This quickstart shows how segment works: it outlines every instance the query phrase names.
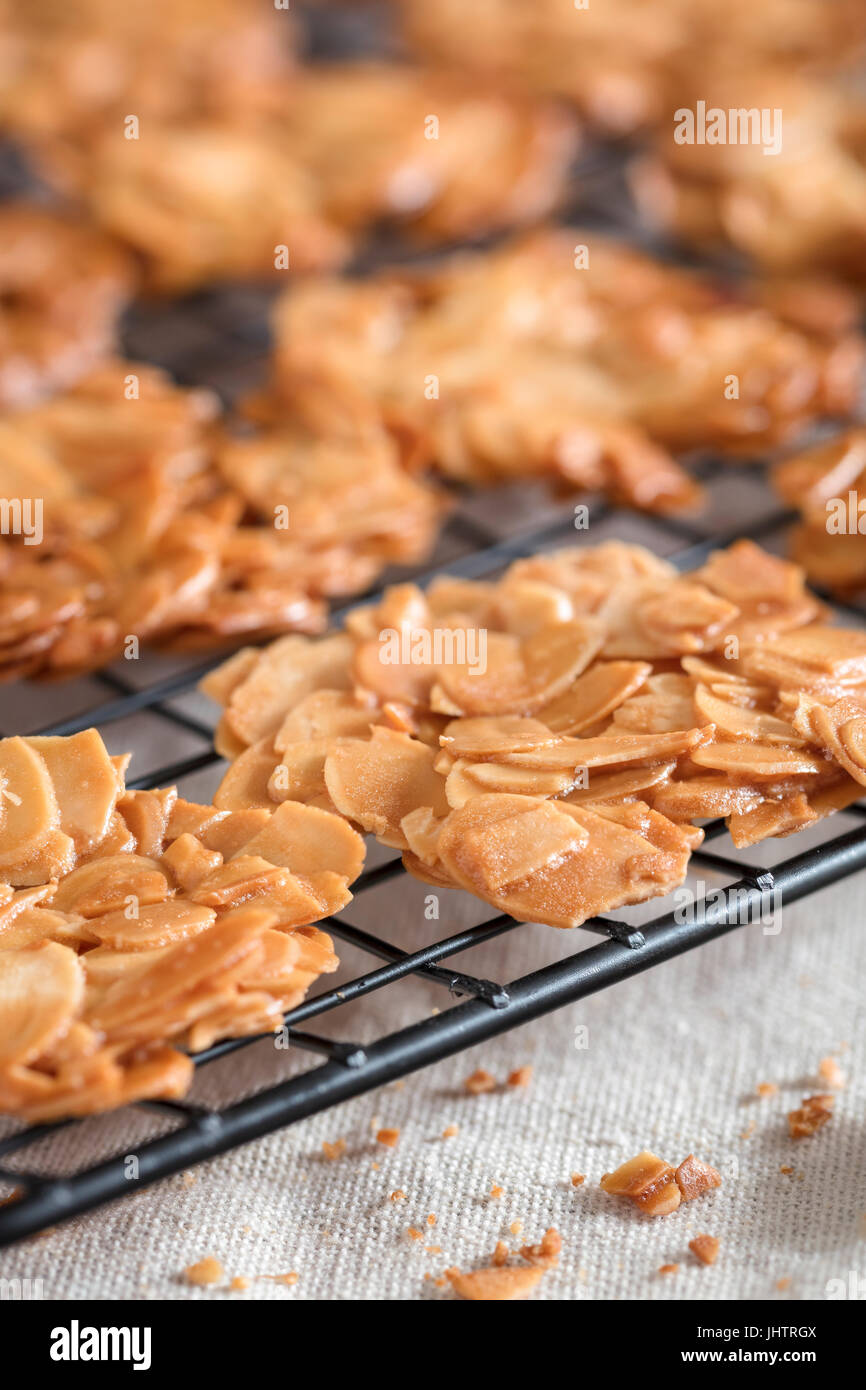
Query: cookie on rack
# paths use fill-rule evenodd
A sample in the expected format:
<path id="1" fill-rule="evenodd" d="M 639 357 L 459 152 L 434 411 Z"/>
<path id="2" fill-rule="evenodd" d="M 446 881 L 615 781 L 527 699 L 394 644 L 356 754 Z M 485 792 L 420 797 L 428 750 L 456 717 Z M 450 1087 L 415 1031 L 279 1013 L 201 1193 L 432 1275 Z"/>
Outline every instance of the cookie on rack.
<path id="1" fill-rule="evenodd" d="M 451 477 L 472 483 L 539 475 L 578 488 L 603 489 L 615 498 L 652 511 L 690 504 L 697 489 L 670 452 L 698 448 L 750 453 L 777 445 L 820 416 L 848 412 L 855 399 L 864 356 L 853 296 L 806 284 L 765 291 L 762 287 L 735 288 L 661 262 L 592 231 L 541 229 L 492 250 L 458 254 L 416 273 L 388 271 L 360 281 L 323 277 L 289 288 L 277 305 L 271 387 L 248 408 L 263 418 L 303 417 L 318 425 L 337 417 L 354 424 L 380 418 L 394 431 L 411 463 L 429 462 Z"/>
<path id="2" fill-rule="evenodd" d="M 682 115 L 697 109 L 698 98 L 712 127 L 681 140 L 672 126 L 660 129 L 649 152 L 634 161 L 630 181 L 645 221 L 701 252 L 735 250 L 763 271 L 777 276 L 810 272 L 839 276 L 862 285 L 866 269 L 866 103 L 839 80 L 821 79 L 765 67 L 739 66 L 713 75 L 710 80 L 693 78 L 682 90 Z"/>
<path id="3" fill-rule="evenodd" d="M 292 17 L 282 8 L 252 4 L 245 0 L 147 0 L 147 4 L 125 4 L 110 0 L 76 0 L 72 5 L 50 0 L 0 0 L 0 127 L 22 136 L 89 132 L 105 123 L 121 124 L 132 113 L 140 122 L 221 112 L 244 113 L 271 103 L 291 77 L 296 34 Z"/>
<path id="4" fill-rule="evenodd" d="M 379 605 L 352 610 L 343 630 L 318 640 L 288 636 L 262 651 L 246 650 L 205 678 L 201 688 L 223 706 L 216 747 L 233 761 L 213 800 L 225 810 L 299 803 L 340 812 L 352 823 L 402 852 L 407 869 L 432 885 L 463 888 L 517 918 L 572 928 L 599 914 L 665 894 L 683 883 L 691 852 L 704 837 L 697 823 L 724 817 L 736 846 L 794 833 L 866 795 L 866 633 L 829 625 L 824 607 L 804 586 L 801 570 L 742 540 L 687 575 L 641 548 L 614 541 L 519 560 L 495 583 L 439 578 L 424 592 L 410 584 L 387 589 Z"/>
<path id="5" fill-rule="evenodd" d="M 133 293 L 137 276 L 131 258 L 103 232 L 34 204 L 6 202 L 0 210 L 0 407 L 22 407 L 73 384 L 114 348 L 117 317 Z"/>
<path id="6" fill-rule="evenodd" d="M 814 583 L 836 594 L 849 597 L 866 588 L 866 429 L 856 426 L 782 460 L 773 471 L 773 482 L 781 497 L 801 513 L 801 522 L 794 532 L 791 551 Z"/>
<path id="7" fill-rule="evenodd" d="M 282 273 L 335 267 L 347 259 L 366 234 L 384 223 L 403 228 L 431 244 L 531 222 L 551 211 L 562 196 L 577 138 L 574 119 L 554 104 L 487 88 L 454 77 L 396 65 L 357 63 L 305 68 L 288 83 L 277 108 L 242 120 L 223 114 L 184 121 L 150 121 L 133 140 L 118 127 L 102 128 L 90 136 L 34 140 L 31 147 L 47 177 L 81 198 L 96 220 L 142 255 L 152 287 L 176 293 L 216 279 L 273 280 Z"/>
<path id="8" fill-rule="evenodd" d="M 592 125 L 607 134 L 620 135 L 662 122 L 679 102 L 681 84 L 697 71 L 711 74 L 718 63 L 777 59 L 788 65 L 852 65 L 863 51 L 866 29 L 859 0 L 767 0 L 757 7 L 749 0 L 735 0 L 722 6 L 711 0 L 607 0 L 602 3 L 563 3 L 559 0 L 477 0 L 469 7 L 460 0 L 398 0 L 408 47 L 418 58 L 522 85 L 529 90 L 561 96 L 573 102 Z"/>
<path id="9" fill-rule="evenodd" d="M 149 642 L 197 649 L 290 631 L 319 631 L 325 623 L 324 597 L 364 590 L 387 563 L 420 561 L 433 544 L 444 507 L 436 493 L 401 469 L 395 445 L 381 430 L 350 440 L 286 428 L 232 438 L 219 420 L 219 403 L 209 391 L 177 388 L 161 371 L 140 364 L 112 360 L 66 393 L 1 424 L 0 493 L 32 524 L 0 539 L 0 678 L 69 675 L 98 667 Z"/>
<path id="10" fill-rule="evenodd" d="M 0 739 L 0 1028 L 0 1111 L 34 1123 L 88 1114 L 147 1098 L 180 1096 L 191 1084 L 193 1055 L 224 1039 L 275 1031 L 317 977 L 338 967 L 331 939 L 313 924 L 344 907 L 365 859 L 363 840 L 340 817 L 302 805 L 229 813 L 179 798 L 176 788 L 127 792 L 124 778 L 130 756 L 111 757 L 95 728 L 71 736 Z"/>

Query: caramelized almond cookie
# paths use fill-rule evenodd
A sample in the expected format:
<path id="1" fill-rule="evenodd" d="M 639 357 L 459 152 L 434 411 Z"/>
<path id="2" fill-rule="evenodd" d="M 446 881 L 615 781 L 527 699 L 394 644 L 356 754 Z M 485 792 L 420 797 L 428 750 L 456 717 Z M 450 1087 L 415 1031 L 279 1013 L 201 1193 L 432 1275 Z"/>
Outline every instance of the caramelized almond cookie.
<path id="1" fill-rule="evenodd" d="M 125 759 L 110 759 L 96 730 L 68 737 L 0 740 L 0 1013 L 0 1108 L 33 1122 L 95 1112 L 139 1098 L 181 1095 L 191 1080 L 190 1060 L 165 1040 L 195 1052 L 223 1038 L 275 1030 L 317 977 L 338 967 L 329 936 L 311 925 L 344 907 L 363 864 L 364 842 L 341 816 L 296 802 L 226 812 L 178 799 L 176 790 L 125 791 Z"/>
<path id="2" fill-rule="evenodd" d="M 592 915 L 666 893 L 683 882 L 691 850 L 702 840 L 696 822 L 725 817 L 737 845 L 794 833 L 858 799 L 866 778 L 866 638 L 860 631 L 829 625 L 825 606 L 807 592 L 800 569 L 744 541 L 715 554 L 688 577 L 643 549 L 610 541 L 597 547 L 575 547 L 517 561 L 496 583 L 441 579 L 425 594 L 414 585 L 394 585 L 377 603 L 349 613 L 343 630 L 319 641 L 296 636 L 231 661 L 206 679 L 206 688 L 225 704 L 221 728 L 232 763 L 214 799 L 223 812 L 264 815 L 275 806 L 334 810 L 404 854 L 405 867 L 427 883 L 466 889 L 519 919 L 574 927 Z"/>
<path id="3" fill-rule="evenodd" d="M 291 75 L 295 34 L 290 17 L 282 13 L 272 16 L 241 0 L 154 0 L 143 6 L 117 6 L 110 0 L 77 0 L 74 6 L 56 6 L 52 0 L 31 0 L 25 7 L 5 0 L 0 10 L 0 52 L 3 58 L 3 82 L 0 88 L 0 124 L 22 137 L 53 133 L 65 135 L 115 122 L 122 133 L 125 113 L 134 111 L 142 121 L 169 116 L 186 118 L 212 110 L 241 114 L 270 103 Z"/>
<path id="4" fill-rule="evenodd" d="M 135 288 L 136 276 L 132 262 L 113 240 L 87 225 L 71 221 L 36 205 L 5 203 L 0 214 L 0 329 L 0 405 L 16 408 L 31 405 L 51 393 L 69 387 L 109 354 L 114 346 L 116 321 Z"/>
<path id="5" fill-rule="evenodd" d="M 22 675 L 64 676 L 103 665 L 138 641 L 180 648 L 214 645 L 287 631 L 318 631 L 324 626 L 326 597 L 367 587 L 387 562 L 418 562 L 433 543 L 445 506 L 440 496 L 401 468 L 396 444 L 381 428 L 351 440 L 288 427 L 231 440 L 218 421 L 219 403 L 209 391 L 180 389 L 156 368 L 112 360 L 89 374 L 75 388 L 0 425 L 0 494 L 19 501 L 28 527 L 34 491 L 41 496 L 40 533 L 0 537 L 0 679 Z"/>
<path id="6" fill-rule="evenodd" d="M 541 476 L 575 488 L 604 490 L 615 499 L 654 511 L 689 506 L 698 489 L 671 452 L 714 445 L 735 454 L 763 449 L 796 436 L 808 422 L 853 409 L 864 352 L 851 315 L 804 326 L 796 314 L 797 295 L 771 307 L 755 289 L 730 290 L 704 275 L 677 269 L 589 231 L 545 228 L 494 249 L 452 256 L 430 270 L 347 282 L 325 277 L 290 287 L 277 304 L 272 379 L 267 395 L 250 404 L 250 412 L 273 421 L 302 419 L 320 429 L 336 415 L 359 431 L 386 420 L 413 466 L 428 462 L 449 477 L 473 483 Z M 733 372 L 739 381 L 736 399 L 725 399 L 718 386 Z M 656 616 L 664 629 L 676 611 L 661 609 Z"/>
<path id="7" fill-rule="evenodd" d="M 99 222 L 142 255 L 151 286 L 176 293 L 218 279 L 272 280 L 278 273 L 331 268 L 347 260 L 360 236 L 384 222 L 404 226 L 428 242 L 442 242 L 533 222 L 550 211 L 561 196 L 577 142 L 575 118 L 554 104 L 420 68 L 372 62 L 313 64 L 298 73 L 269 109 L 237 119 L 220 111 L 195 113 L 187 120 L 152 117 L 144 139 L 127 141 L 109 126 L 31 140 L 47 178 L 74 188 Z"/>

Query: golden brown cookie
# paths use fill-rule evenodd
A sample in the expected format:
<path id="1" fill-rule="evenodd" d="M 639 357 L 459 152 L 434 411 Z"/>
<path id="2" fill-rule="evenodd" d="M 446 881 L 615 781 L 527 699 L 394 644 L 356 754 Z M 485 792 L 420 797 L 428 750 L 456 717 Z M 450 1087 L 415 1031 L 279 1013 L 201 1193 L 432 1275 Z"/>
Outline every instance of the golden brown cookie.
<path id="1" fill-rule="evenodd" d="M 0 1063 L 0 1110 L 34 1123 L 105 1110 L 139 1099 L 182 1095 L 192 1078 L 190 1057 L 220 1039 L 275 1031 L 319 974 L 337 969 L 330 937 L 312 924 L 343 908 L 363 863 L 364 843 L 342 818 L 295 803 L 272 810 L 228 812 L 178 799 L 177 790 L 125 791 L 126 758 L 110 758 L 96 729 L 69 737 L 6 738 L 0 741 Z"/>
<path id="2" fill-rule="evenodd" d="M 136 277 L 128 256 L 104 234 L 81 223 L 68 220 L 34 204 L 5 203 L 0 210 L 0 407 L 29 405 L 52 392 L 72 385 L 114 347 L 116 319 L 133 291 Z"/>
<path id="3" fill-rule="evenodd" d="M 770 296 L 754 288 L 735 291 L 587 231 L 547 229 L 493 250 L 457 255 L 426 272 L 380 275 L 361 281 L 321 278 L 289 289 L 276 309 L 273 378 L 269 395 L 250 408 L 267 419 L 299 413 L 315 424 L 339 418 L 356 426 L 382 418 L 396 434 L 410 462 L 429 461 L 449 476 L 473 482 L 538 475 L 581 488 L 604 489 L 615 498 L 659 511 L 689 503 L 697 489 L 667 451 L 711 447 L 753 452 L 788 438 L 816 417 L 852 408 L 863 358 L 854 302 L 834 295 L 829 306 L 808 300 L 808 293 Z"/>
<path id="4" fill-rule="evenodd" d="M 791 833 L 861 798 L 866 782 L 866 635 L 827 624 L 824 606 L 805 589 L 801 570 L 745 541 L 710 556 L 701 568 L 685 576 L 646 550 L 616 542 L 552 552 L 516 562 L 495 584 L 437 579 L 425 593 L 409 584 L 390 588 L 377 606 L 351 611 L 344 631 L 319 641 L 296 636 L 238 656 L 206 678 L 202 688 L 224 707 L 216 743 L 233 762 L 214 800 L 224 810 L 298 804 L 340 811 L 352 824 L 403 851 L 406 868 L 432 885 L 462 887 L 517 919 L 574 927 L 595 915 L 664 894 L 683 883 L 691 851 L 703 838 L 695 823 L 724 816 L 737 846 Z"/>

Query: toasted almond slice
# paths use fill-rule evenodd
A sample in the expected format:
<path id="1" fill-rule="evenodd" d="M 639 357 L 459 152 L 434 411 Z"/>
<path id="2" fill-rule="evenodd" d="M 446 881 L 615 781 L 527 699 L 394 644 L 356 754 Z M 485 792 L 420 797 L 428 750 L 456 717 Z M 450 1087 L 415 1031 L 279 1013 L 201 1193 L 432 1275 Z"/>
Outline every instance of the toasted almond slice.
<path id="1" fill-rule="evenodd" d="M 191 834 L 185 833 L 171 843 L 162 856 L 161 863 L 164 869 L 166 866 L 175 882 L 182 891 L 188 892 L 196 888 L 207 875 L 222 863 L 222 855 L 217 851 L 209 850 Z"/>
<path id="2" fill-rule="evenodd" d="M 426 745 L 405 735 L 377 727 L 370 741 L 354 740 L 338 740 L 326 763 L 325 773 L 327 788 L 337 810 L 390 844 L 405 847 L 407 842 L 399 824 L 403 817 L 419 806 L 431 807 L 435 815 L 445 815 L 448 809 L 444 780 L 434 769 L 434 752 Z"/>
<path id="3" fill-rule="evenodd" d="M 400 660 L 400 650 L 395 651 L 389 640 L 396 629 L 385 629 L 366 641 L 359 643 L 353 654 L 351 669 L 356 691 L 367 692 L 381 704 L 388 702 L 400 702 L 411 706 L 425 706 L 428 702 L 430 691 L 435 679 L 435 671 L 429 661 Z"/>
<path id="4" fill-rule="evenodd" d="M 35 1060 L 68 1028 L 83 998 L 84 974 L 74 950 L 54 942 L 48 942 L 39 946 L 21 950 L 0 951 L 0 1068 Z"/>
<path id="5" fill-rule="evenodd" d="M 633 798 L 639 793 L 668 784 L 677 767 L 677 763 L 672 761 L 645 767 L 630 768 L 620 772 L 593 774 L 585 786 L 578 786 L 566 795 L 565 800 L 573 804 L 591 804 L 597 802 L 619 801 Z"/>
<path id="6" fill-rule="evenodd" d="M 240 850 L 256 835 L 267 826 L 274 808 L 252 808 L 233 811 L 204 826 L 199 837 L 206 849 L 220 853 L 224 859 L 229 859 Z"/>
<path id="7" fill-rule="evenodd" d="M 457 1294 L 464 1299 L 474 1301 L 513 1301 L 526 1298 L 539 1283 L 546 1271 L 540 1267 L 494 1267 L 463 1273 L 456 1269 L 446 1270 L 449 1281 Z"/>
<path id="8" fill-rule="evenodd" d="M 192 901 L 215 909 L 238 908 L 252 900 L 277 891 L 290 878 L 289 871 L 275 866 L 262 857 L 241 854 L 228 863 L 224 863 L 213 870 L 189 895 Z"/>
<path id="9" fill-rule="evenodd" d="M 78 850 L 100 841 L 107 832 L 109 821 L 119 795 L 117 775 L 100 734 L 92 727 L 70 736 L 48 736 L 30 737 L 25 741 L 45 761 L 59 807 L 61 830 L 73 839 Z"/>
<path id="10" fill-rule="evenodd" d="M 166 838 L 171 841 L 187 833 L 200 839 L 205 827 L 225 818 L 228 812 L 219 810 L 212 806 L 206 806 L 178 797 L 172 808 L 167 829 Z"/>
<path id="11" fill-rule="evenodd" d="M 13 871 L 36 857 L 51 831 L 60 830 L 60 812 L 47 765 L 41 755 L 22 738 L 13 737 L 0 740 L 0 784 L 4 789 L 2 818 L 0 822 L 0 869 Z M 13 873 L 4 873 L 4 877 L 14 882 Z"/>
<path id="12" fill-rule="evenodd" d="M 298 802 L 286 802 L 275 811 L 264 828 L 247 843 L 243 850 L 244 855 L 260 855 L 273 864 L 287 868 L 293 872 L 306 875 L 327 869 L 343 876 L 350 882 L 357 878 L 363 867 L 365 852 L 364 840 L 341 817 L 320 809 L 303 805 Z"/>
<path id="13" fill-rule="evenodd" d="M 841 686 L 853 681 L 861 684 L 866 654 L 866 634 L 859 630 L 815 624 L 789 632 L 765 642 L 741 645 L 740 664 L 745 675 L 760 682 L 767 681 L 789 690 L 809 690 Z"/>
<path id="14" fill-rule="evenodd" d="M 121 854 L 91 861 L 80 866 L 62 880 L 53 899 L 53 905 L 57 910 L 79 913 L 87 918 L 122 909 L 133 899 L 140 907 L 165 900 L 170 894 L 169 884 L 156 863 L 151 859 L 131 854 Z"/>
<path id="15" fill-rule="evenodd" d="M 745 708 L 717 697 L 705 685 L 698 683 L 693 693 L 695 708 L 707 723 L 714 723 L 721 736 L 728 735 L 736 739 L 745 739 L 772 744 L 779 743 L 794 747 L 803 747 L 802 740 L 797 738 L 790 723 L 759 710 Z"/>
<path id="16" fill-rule="evenodd" d="M 465 825 L 461 839 L 460 862 L 484 888 L 486 892 L 495 892 L 509 884 L 525 880 L 545 868 L 582 849 L 589 842 L 589 832 L 559 806 L 549 801 L 526 798 L 526 804 L 520 813 L 500 817 L 488 823 Z"/>
<path id="17" fill-rule="evenodd" d="M 10 885 L 3 885 L 4 890 L 0 907 L 0 948 L 4 944 L 8 930 L 21 914 L 52 898 L 56 889 L 56 884 L 45 884 L 23 889 L 17 892 Z"/>
<path id="18" fill-rule="evenodd" d="M 325 760 L 334 747 L 335 739 L 329 736 L 302 742 L 288 743 L 283 750 L 281 760 L 274 768 L 267 783 L 268 796 L 274 804 L 290 801 L 303 802 L 312 801 L 326 793 L 325 776 Z"/>
<path id="19" fill-rule="evenodd" d="M 432 865 L 438 862 L 438 836 L 444 821 L 436 816 L 429 807 L 420 807 L 406 815 L 401 822 L 401 827 L 409 845 L 410 852 L 423 862 Z"/>
<path id="20" fill-rule="evenodd" d="M 177 798 L 177 789 L 173 787 L 163 790 L 135 791 L 126 793 L 118 804 L 118 809 L 135 840 L 136 849 L 139 854 L 150 857 L 157 857 L 161 854 L 173 806 Z"/>
<path id="21" fill-rule="evenodd" d="M 673 1166 L 649 1151 L 644 1150 L 623 1164 L 611 1173 L 604 1174 L 599 1182 L 602 1188 L 607 1194 L 634 1197 L 668 1173 L 673 1180 L 675 1172 Z"/>
<path id="22" fill-rule="evenodd" d="M 520 638 L 530 637 L 540 629 L 569 621 L 575 616 L 571 599 L 562 589 L 545 581 L 513 576 L 506 578 L 500 587 L 496 603 L 497 618 L 504 630 Z"/>
<path id="23" fill-rule="evenodd" d="M 728 827 L 734 844 L 739 848 L 752 845 L 772 836 L 783 837 L 796 832 L 817 821 L 820 817 L 803 793 L 792 793 L 778 800 L 766 800 L 747 810 L 730 813 Z"/>
<path id="24" fill-rule="evenodd" d="M 273 739 L 287 712 L 296 706 L 302 698 L 315 690 L 325 688 L 344 690 L 349 688 L 348 668 L 352 653 L 352 641 L 346 634 L 339 633 L 315 640 L 293 634 L 279 639 L 259 654 L 257 663 L 232 691 L 227 709 L 227 722 L 232 731 L 248 745 L 258 744 L 263 738 Z"/>
<path id="25" fill-rule="evenodd" d="M 38 945 L 46 941 L 55 941 L 78 951 L 95 943 L 97 938 L 87 925 L 84 918 L 78 915 L 59 912 L 43 907 L 26 907 L 10 922 L 3 922 L 0 912 L 0 950 L 16 950 Z"/>
<path id="26" fill-rule="evenodd" d="M 782 745 L 754 742 L 740 743 L 717 741 L 692 749 L 691 760 L 699 766 L 712 768 L 748 780 L 770 780 L 797 775 L 817 775 L 827 764 L 803 750 Z"/>
<path id="27" fill-rule="evenodd" d="M 449 806 L 460 807 L 471 797 L 495 791 L 546 797 L 559 795 L 569 790 L 574 780 L 571 773 L 541 771 L 533 768 L 513 767 L 501 763 L 485 762 L 472 762 L 467 759 L 458 759 L 447 775 L 445 788 Z"/>
<path id="28" fill-rule="evenodd" d="M 283 753 L 290 745 L 319 740 L 330 740 L 337 737 L 364 737 L 368 735 L 370 727 L 378 718 L 378 709 L 362 703 L 349 693 L 341 690 L 320 689 L 311 692 L 288 712 L 274 739 L 274 747 L 278 753 Z"/>
<path id="29" fill-rule="evenodd" d="M 239 650 L 213 670 L 207 673 L 199 683 L 199 688 L 210 698 L 223 707 L 228 704 L 233 692 L 251 673 L 260 658 L 259 649 L 248 647 Z"/>
<path id="30" fill-rule="evenodd" d="M 214 796 L 214 804 L 219 810 L 231 811 L 255 808 L 271 808 L 274 804 L 269 794 L 268 783 L 278 761 L 271 738 L 266 738 L 249 746 L 227 770 Z"/>
<path id="31" fill-rule="evenodd" d="M 534 798 L 499 794 L 475 798 L 450 814 L 441 831 L 437 845 L 444 870 L 467 889 L 521 920 L 544 921 L 557 926 L 576 926 L 600 912 L 665 893 L 683 881 L 692 848 L 701 832 L 685 831 L 641 803 L 587 807 L 561 802 L 539 802 Z M 576 822 L 572 850 L 566 850 L 521 881 L 494 889 L 489 885 L 502 883 L 503 868 L 499 858 L 498 840 L 506 833 L 513 838 L 512 862 L 519 863 L 518 849 L 525 837 L 521 834 L 521 820 L 541 805 Z M 500 820 L 517 820 L 512 831 L 497 830 Z M 528 863 L 533 851 L 528 842 L 525 851 Z"/>
<path id="32" fill-rule="evenodd" d="M 612 766 L 619 764 L 665 761 L 696 749 L 708 740 L 710 734 L 706 729 L 694 728 L 675 732 L 659 734 L 607 734 L 592 738 L 579 738 L 563 737 L 558 743 L 540 748 L 530 753 L 502 754 L 502 761 L 510 765 L 550 770 L 557 769 L 573 771 L 581 767 L 585 768 Z"/>
<path id="33" fill-rule="evenodd" d="M 738 784 L 721 774 L 670 781 L 655 790 L 650 798 L 655 810 L 675 821 L 692 821 L 717 818 L 750 811 L 762 801 L 762 792 L 746 784 Z"/>
<path id="34" fill-rule="evenodd" d="M 172 1009 L 172 1000 L 191 991 L 222 971 L 240 965 L 252 949 L 257 938 L 272 925 L 273 915 L 253 906 L 228 915 L 216 922 L 212 928 L 161 953 L 159 959 L 148 969 L 120 979 L 110 987 L 86 1020 L 96 1029 L 121 1037 L 135 1031 L 134 1023 L 162 1007 Z"/>
<path id="35" fill-rule="evenodd" d="M 495 759 L 503 752 L 528 751 L 545 744 L 556 743 L 557 737 L 546 724 L 537 719 L 506 715 L 494 717 L 460 718 L 450 721 L 440 737 L 440 746 L 456 758 Z"/>
<path id="36" fill-rule="evenodd" d="M 866 713 L 851 700 L 837 700 L 829 706 L 801 695 L 794 721 L 794 727 L 819 746 L 858 782 L 866 786 Z"/>
<path id="37" fill-rule="evenodd" d="M 663 673 L 649 677 L 639 694 L 631 697 L 613 711 L 613 732 L 628 732 L 652 734 L 670 732 L 693 726 L 696 719 L 692 695 L 692 682 L 684 675 L 677 673 Z"/>
<path id="38" fill-rule="evenodd" d="M 576 619 L 543 628 L 523 642 L 507 634 L 491 632 L 487 634 L 485 669 L 468 662 L 437 666 L 438 685 L 445 700 L 432 699 L 433 707 L 468 715 L 496 715 L 533 714 L 572 684 L 598 653 L 604 639 L 604 629 L 591 619 Z"/>
<path id="39" fill-rule="evenodd" d="M 126 853 L 136 853 L 137 845 L 135 837 L 121 814 L 116 809 L 110 817 L 108 828 L 103 838 L 85 850 L 81 850 L 77 855 L 77 861 L 79 865 L 97 858 Z"/>
<path id="40" fill-rule="evenodd" d="M 244 752 L 248 745 L 232 729 L 229 724 L 227 715 L 224 713 L 217 722 L 213 736 L 214 748 L 222 758 L 232 761 L 236 759 Z"/>
<path id="41" fill-rule="evenodd" d="M 173 899 L 143 907 L 136 918 L 129 918 L 124 911 L 109 912 L 93 920 L 93 930 L 102 943 L 120 951 L 143 951 L 171 945 L 208 929 L 215 921 L 216 915 L 213 910 L 195 903 Z"/>
<path id="42" fill-rule="evenodd" d="M 615 709 L 641 689 L 652 672 L 652 666 L 645 662 L 617 661 L 605 662 L 599 661 L 575 681 L 573 685 L 555 700 L 539 709 L 537 719 L 559 734 L 574 735 L 608 717 Z"/>
<path id="43" fill-rule="evenodd" d="M 274 1032 L 281 1026 L 283 1013 L 287 1007 L 268 993 L 260 992 L 238 992 L 210 1009 L 190 1026 L 186 1039 L 186 1045 L 192 1053 L 200 1052 L 222 1038 L 252 1036 Z M 298 1003 L 303 994 L 301 990 Z"/>

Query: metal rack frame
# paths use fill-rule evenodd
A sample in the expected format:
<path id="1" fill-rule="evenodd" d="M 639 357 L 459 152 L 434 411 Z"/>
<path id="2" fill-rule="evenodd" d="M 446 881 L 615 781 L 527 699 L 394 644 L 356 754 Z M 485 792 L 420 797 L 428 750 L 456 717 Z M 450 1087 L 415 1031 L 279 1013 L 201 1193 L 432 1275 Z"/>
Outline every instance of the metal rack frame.
<path id="1" fill-rule="evenodd" d="M 723 822 L 713 822 L 691 862 L 729 879 L 729 892 L 702 899 L 684 922 L 670 909 L 639 929 L 617 919 L 593 918 L 583 926 L 604 940 L 505 984 L 480 978 L 442 964 L 453 956 L 522 926 L 504 914 L 410 952 L 337 916 L 321 924 L 325 929 L 382 964 L 307 1000 L 284 1016 L 290 1043 L 324 1059 L 309 1070 L 217 1111 L 184 1101 L 139 1101 L 138 1108 L 159 1112 L 176 1123 L 170 1132 L 136 1145 L 137 1176 L 129 1177 L 124 1152 L 64 1176 L 50 1176 L 11 1165 L 29 1148 L 76 1121 L 19 1129 L 0 1141 L 0 1180 L 16 1185 L 18 1197 L 0 1208 L 0 1246 L 5 1246 L 313 1114 L 378 1087 L 602 989 L 732 931 L 749 921 L 770 889 L 789 903 L 866 867 L 866 823 L 768 868 L 751 866 L 707 848 L 726 831 Z M 349 1039 L 333 1040 L 305 1030 L 313 1019 L 414 974 L 430 979 L 464 1001 L 362 1047 Z M 190 689 L 214 663 L 212 659 L 138 690 L 108 671 L 96 675 L 109 697 L 103 704 L 40 731 L 61 735 L 146 710 L 210 740 L 210 727 L 165 703 Z M 440 572 L 475 578 L 490 576 L 515 559 L 574 538 L 572 513 L 566 519 L 513 539 L 497 542 L 484 527 L 457 515 L 452 522 L 463 542 L 477 547 L 463 558 L 418 577 L 420 583 Z M 728 537 L 674 518 L 653 518 L 654 524 L 689 547 L 673 558 L 683 568 L 697 565 L 708 551 L 738 537 L 761 538 L 789 523 L 790 513 L 776 512 Z M 131 781 L 132 788 L 167 785 L 220 760 L 211 749 Z M 365 872 L 354 886 L 355 897 L 404 873 L 398 858 Z M 199 1068 L 259 1039 L 243 1038 L 219 1043 L 193 1059 Z M 604 504 L 593 512 L 594 521 L 618 516 Z M 866 820 L 866 808 L 857 804 L 846 813 Z"/>

